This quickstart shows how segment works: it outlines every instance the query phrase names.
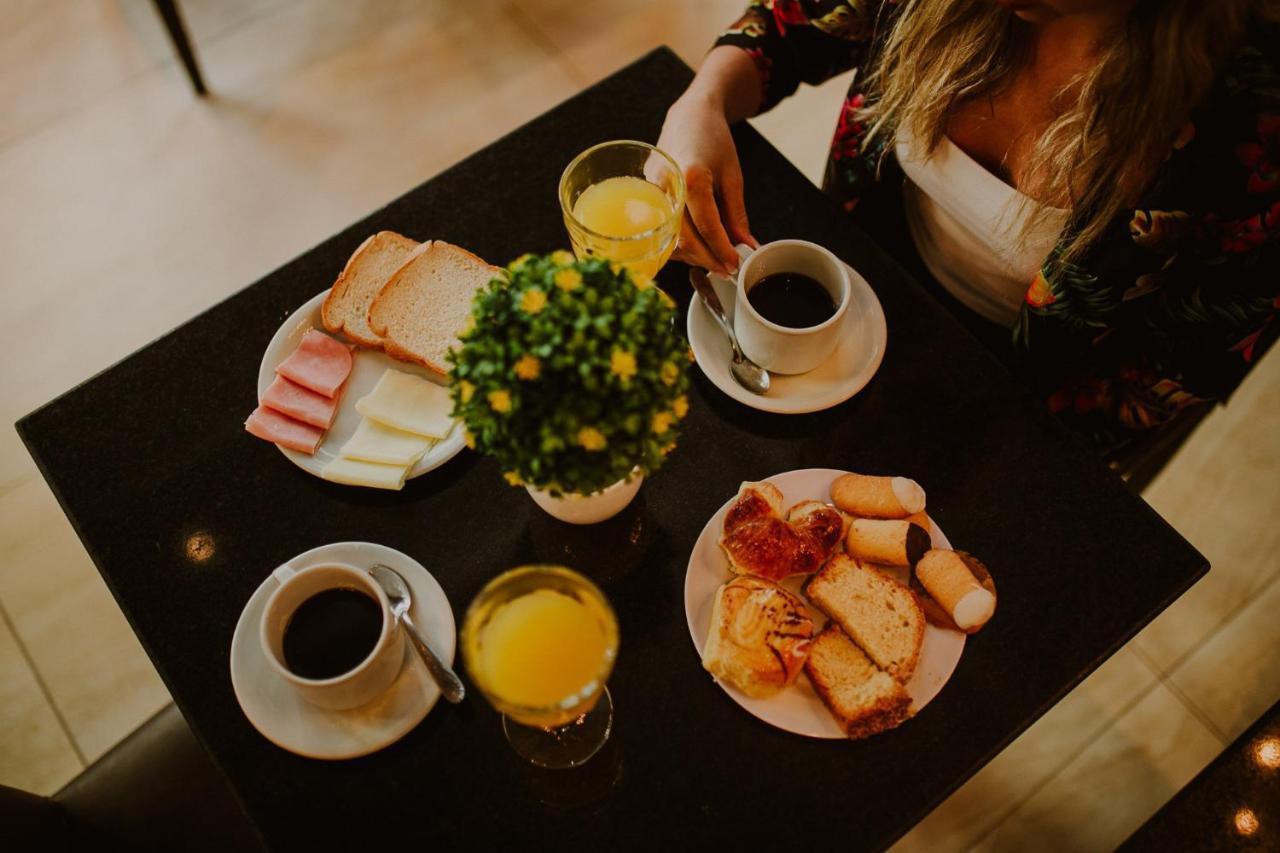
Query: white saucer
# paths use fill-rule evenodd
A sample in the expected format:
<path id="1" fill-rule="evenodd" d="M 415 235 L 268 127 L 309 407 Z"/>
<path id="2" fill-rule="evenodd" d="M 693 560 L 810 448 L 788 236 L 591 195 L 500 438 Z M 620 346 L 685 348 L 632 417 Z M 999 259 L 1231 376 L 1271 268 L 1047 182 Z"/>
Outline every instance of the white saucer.
<path id="1" fill-rule="evenodd" d="M 766 395 L 756 395 L 739 386 L 729 371 L 731 350 L 728 340 L 700 298 L 691 299 L 687 317 L 687 335 L 698 365 L 712 383 L 731 398 L 753 408 L 776 413 L 806 413 L 830 408 L 852 397 L 870 381 L 881 363 L 887 343 L 887 331 L 883 310 L 872 289 L 858 273 L 846 265 L 852 286 L 850 307 L 845 319 L 840 343 L 827 361 L 808 373 L 790 376 L 771 374 L 771 386 Z M 736 285 L 733 279 L 712 274 L 710 280 L 731 323 L 736 301 Z"/>
<path id="2" fill-rule="evenodd" d="M 266 601 L 279 584 L 270 574 L 247 602 L 234 631 L 230 656 L 231 678 L 236 697 L 249 722 L 266 738 L 287 751 L 312 758 L 336 760 L 363 756 L 392 744 L 414 728 L 436 703 L 441 693 L 410 642 L 405 642 L 405 664 L 396 680 L 382 697 L 364 706 L 346 711 L 325 710 L 304 701 L 267 661 L 259 639 L 259 623 Z M 452 666 L 457 643 L 453 612 L 439 583 L 421 564 L 399 551 L 374 543 L 344 542 L 317 547 L 288 561 L 299 569 L 331 561 L 362 567 L 382 562 L 402 573 L 411 588 L 413 603 L 408 614 L 443 661 Z"/>
<path id="3" fill-rule="evenodd" d="M 390 368 L 422 377 L 440 385 L 441 377 L 419 366 L 393 359 L 381 352 L 358 347 L 353 352 L 353 366 L 343 391 L 336 418 L 315 454 L 310 456 L 292 449 L 277 446 L 294 464 L 318 477 L 323 468 L 338 457 L 340 449 L 352 436 L 363 417 L 354 409 L 356 401 L 371 392 L 386 369 Z M 272 338 L 263 356 L 258 377 L 257 391 L 259 400 L 275 378 L 275 370 L 296 348 L 305 333 L 312 328 L 324 331 L 321 316 L 321 307 L 328 291 L 324 291 L 309 300 L 287 318 Z M 462 429 L 456 425 L 444 439 L 433 444 L 408 473 L 407 479 L 415 478 L 449 461 L 466 445 Z"/>
<path id="4" fill-rule="evenodd" d="M 719 587 L 733 576 L 719 543 L 725 515 L 736 494 L 719 509 L 707 523 L 694 546 L 686 573 L 684 596 L 687 623 L 700 660 L 708 633 L 715 594 Z M 736 703 L 761 720 L 786 731 L 815 738 L 847 739 L 802 672 L 796 684 L 769 698 L 751 698 L 725 682 L 716 681 Z M 915 671 L 905 687 L 911 697 L 913 714 L 919 712 L 939 693 L 957 666 L 965 645 L 966 635 L 958 631 L 947 630 L 928 624 L 926 628 L 920 658 Z M 830 486 L 837 477 L 848 472 L 832 469 L 800 469 L 765 478 L 783 492 L 785 508 L 803 500 L 830 501 Z M 934 548 L 951 548 L 947 538 L 930 517 L 930 534 Z M 781 585 L 798 594 L 804 577 L 798 576 L 784 580 Z M 817 631 L 825 624 L 826 618 L 817 608 L 810 606 L 809 611 Z"/>

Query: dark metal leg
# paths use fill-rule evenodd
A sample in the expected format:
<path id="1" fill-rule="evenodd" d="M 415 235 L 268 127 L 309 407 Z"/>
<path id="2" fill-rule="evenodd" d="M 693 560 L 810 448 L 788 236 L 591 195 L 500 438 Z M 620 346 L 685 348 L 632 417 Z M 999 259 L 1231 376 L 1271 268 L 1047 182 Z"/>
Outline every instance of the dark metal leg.
<path id="1" fill-rule="evenodd" d="M 195 92 L 203 97 L 207 92 L 198 64 L 187 34 L 176 0 L 153 0 L 156 9 L 163 21 L 176 51 L 186 70 Z"/>

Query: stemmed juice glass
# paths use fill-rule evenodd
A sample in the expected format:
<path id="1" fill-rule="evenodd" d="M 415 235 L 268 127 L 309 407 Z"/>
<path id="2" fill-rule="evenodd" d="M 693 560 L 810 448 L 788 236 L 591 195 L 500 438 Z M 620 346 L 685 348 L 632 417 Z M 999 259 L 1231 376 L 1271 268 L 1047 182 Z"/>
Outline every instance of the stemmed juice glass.
<path id="1" fill-rule="evenodd" d="M 676 248 L 687 193 L 681 168 L 670 156 L 653 146 L 639 141 L 621 140 L 598 144 L 578 155 L 566 168 L 559 184 L 559 198 L 565 223 L 574 252 L 580 260 L 596 256 L 626 267 L 634 274 L 654 278 Z"/>
<path id="2" fill-rule="evenodd" d="M 523 566 L 503 573 L 488 583 L 469 606 L 462 629 L 463 657 L 474 684 L 503 716 L 505 735 L 517 753 L 534 764 L 546 768 L 569 768 L 585 763 L 607 741 L 612 725 L 612 703 L 605 685 L 613 667 L 618 647 L 618 624 L 611 607 L 595 583 L 567 568 L 556 566 Z"/>

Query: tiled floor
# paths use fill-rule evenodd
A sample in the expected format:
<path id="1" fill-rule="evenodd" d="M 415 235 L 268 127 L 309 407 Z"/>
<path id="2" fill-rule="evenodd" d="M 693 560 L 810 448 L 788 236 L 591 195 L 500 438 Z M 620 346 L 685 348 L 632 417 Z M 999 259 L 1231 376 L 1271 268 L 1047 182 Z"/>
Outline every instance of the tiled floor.
<path id="1" fill-rule="evenodd" d="M 0 419 L 7 423 L 278 265 L 349 222 L 660 42 L 695 64 L 718 28 L 733 18 L 743 0 L 594 0 L 473 0 L 465 4 L 434 0 L 186 0 L 183 4 L 215 96 L 204 102 L 192 98 L 149 4 L 140 0 L 0 0 L 0 237 L 8 334 L 0 338 Z M 1212 560 L 1213 572 L 902 840 L 899 850 L 1107 849 L 1117 843 L 1280 695 L 1280 528 L 1271 521 L 1280 503 L 1280 356 L 1273 355 L 1201 429 L 1146 495 L 1149 501 Z M 0 442 L 0 783 L 52 792 L 167 700 L 164 688 L 12 430 L 4 427 Z M 755 123 L 809 176 L 817 178 L 844 80 L 806 91 Z"/>

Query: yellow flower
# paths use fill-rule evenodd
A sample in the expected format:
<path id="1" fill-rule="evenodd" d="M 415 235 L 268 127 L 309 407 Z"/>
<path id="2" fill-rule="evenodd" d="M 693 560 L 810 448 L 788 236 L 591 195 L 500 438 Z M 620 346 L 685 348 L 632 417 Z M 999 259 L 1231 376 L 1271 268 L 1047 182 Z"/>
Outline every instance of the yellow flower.
<path id="1" fill-rule="evenodd" d="M 635 287 L 642 291 L 647 290 L 653 286 L 652 278 L 643 273 L 631 271 L 630 276 Z"/>
<path id="2" fill-rule="evenodd" d="M 669 308 L 674 309 L 676 305 L 675 301 L 664 291 L 658 288 L 658 292 L 661 297 L 664 304 Z"/>
<path id="3" fill-rule="evenodd" d="M 525 253 L 511 262 L 508 266 L 508 269 L 513 272 L 517 272 L 536 256 L 531 253 Z"/>
<path id="4" fill-rule="evenodd" d="M 468 431 L 464 431 L 464 439 L 466 446 L 470 449 L 475 450 L 475 439 L 473 434 Z"/>
<path id="5" fill-rule="evenodd" d="M 651 427 L 653 433 L 660 435 L 670 430 L 675 417 L 671 412 L 664 411 L 654 415 L 652 420 Z"/>
<path id="6" fill-rule="evenodd" d="M 673 441 L 664 447 L 660 451 L 664 456 L 669 454 L 676 446 L 676 442 Z"/>
<path id="7" fill-rule="evenodd" d="M 462 328 L 459 332 L 459 337 L 465 337 L 469 335 L 474 331 L 476 324 L 474 315 L 468 315 L 468 316 Z"/>
<path id="8" fill-rule="evenodd" d="M 541 363 L 539 359 L 531 354 L 526 353 L 518 360 L 514 366 L 515 373 L 519 379 L 526 380 L 536 380 L 540 375 L 541 367 Z"/>
<path id="9" fill-rule="evenodd" d="M 532 314 L 536 314 L 542 310 L 546 306 L 547 300 L 546 293 L 540 289 L 536 288 L 531 288 L 522 295 L 520 303 L 520 308 L 527 313 Z"/>
<path id="10" fill-rule="evenodd" d="M 580 429 L 577 435 L 578 444 L 588 451 L 598 451 L 602 449 L 606 446 L 607 442 L 605 437 L 600 431 L 593 427 L 585 427 Z"/>
<path id="11" fill-rule="evenodd" d="M 523 485 L 523 482 L 517 472 L 511 471 L 503 473 L 503 476 L 510 485 L 516 487 Z"/>
<path id="12" fill-rule="evenodd" d="M 499 390 L 488 393 L 487 398 L 491 408 L 496 412 L 501 413 L 508 413 L 511 409 L 511 401 L 509 392 L 505 390 Z"/>
<path id="13" fill-rule="evenodd" d="M 464 404 L 469 403 L 473 396 L 476 389 L 474 385 L 468 381 L 464 380 L 459 383 L 460 397 L 462 403 Z"/>
<path id="14" fill-rule="evenodd" d="M 556 272 L 554 276 L 554 282 L 555 286 L 566 292 L 570 292 L 578 288 L 582 283 L 582 278 L 580 273 L 576 269 L 566 268 Z"/>
<path id="15" fill-rule="evenodd" d="M 565 250 L 557 250 L 552 253 L 550 257 L 553 262 L 560 266 L 566 266 L 574 263 L 575 259 L 573 254 Z"/>
<path id="16" fill-rule="evenodd" d="M 672 409 L 677 418 L 683 419 L 688 414 L 689 404 L 686 396 L 681 395 L 673 402 Z"/>
<path id="17" fill-rule="evenodd" d="M 634 355 L 626 350 L 614 349 L 611 356 L 610 366 L 611 372 L 617 376 L 625 382 L 629 381 L 637 372 L 637 363 Z"/>
<path id="18" fill-rule="evenodd" d="M 690 363 L 696 363 L 696 356 L 691 346 L 687 351 L 687 358 Z"/>
<path id="19" fill-rule="evenodd" d="M 674 385 L 679 376 L 679 371 L 677 367 L 673 362 L 664 362 L 660 370 L 660 378 L 663 383 L 668 386 Z"/>

